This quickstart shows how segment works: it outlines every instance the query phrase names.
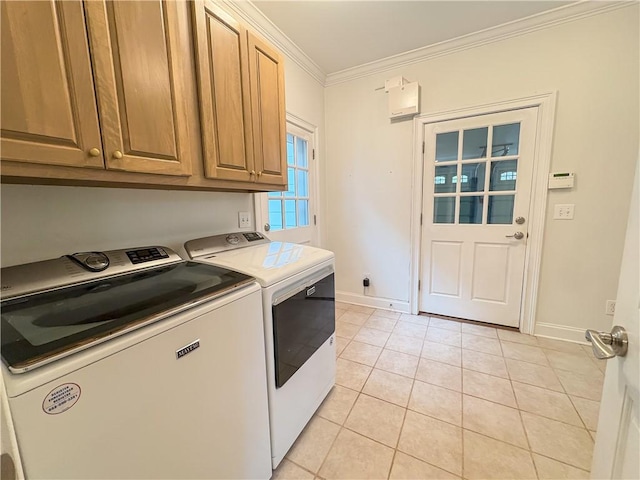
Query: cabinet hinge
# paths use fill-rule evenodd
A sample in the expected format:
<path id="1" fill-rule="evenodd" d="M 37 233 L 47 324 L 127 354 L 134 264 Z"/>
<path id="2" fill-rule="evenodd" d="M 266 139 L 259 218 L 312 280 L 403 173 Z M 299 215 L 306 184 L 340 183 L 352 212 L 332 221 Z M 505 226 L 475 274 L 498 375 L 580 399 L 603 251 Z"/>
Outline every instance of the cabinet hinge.
<path id="1" fill-rule="evenodd" d="M 423 140 L 422 145 L 422 152 L 424 155 L 425 151 L 425 143 Z"/>
<path id="2" fill-rule="evenodd" d="M 418 280 L 418 289 L 420 292 L 421 288 L 421 282 L 422 281 Z"/>
<path id="3" fill-rule="evenodd" d="M 315 213 L 313 217 L 314 225 L 317 225 L 317 219 Z"/>

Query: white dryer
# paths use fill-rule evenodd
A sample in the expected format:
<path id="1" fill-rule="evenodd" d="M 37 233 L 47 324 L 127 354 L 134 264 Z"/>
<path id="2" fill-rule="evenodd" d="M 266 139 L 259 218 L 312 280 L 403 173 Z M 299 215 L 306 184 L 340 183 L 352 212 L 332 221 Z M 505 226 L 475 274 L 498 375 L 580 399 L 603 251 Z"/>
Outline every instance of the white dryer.
<path id="1" fill-rule="evenodd" d="M 241 272 L 254 277 L 262 287 L 272 459 L 272 466 L 276 468 L 335 383 L 336 362 L 335 345 L 335 307 L 334 254 L 330 251 L 308 246 L 283 242 L 272 242 L 259 232 L 240 232 L 197 239 L 185 242 L 185 249 L 192 259 Z"/>

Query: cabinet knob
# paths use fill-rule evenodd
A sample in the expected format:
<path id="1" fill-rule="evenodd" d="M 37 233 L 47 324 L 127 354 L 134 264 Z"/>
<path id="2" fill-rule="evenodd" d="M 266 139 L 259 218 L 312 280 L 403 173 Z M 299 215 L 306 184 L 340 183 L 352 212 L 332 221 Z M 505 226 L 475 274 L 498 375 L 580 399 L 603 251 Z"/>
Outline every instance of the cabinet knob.
<path id="1" fill-rule="evenodd" d="M 123 156 L 122 152 L 117 150 L 113 152 L 113 157 L 117 159 L 121 159 Z"/>
<path id="2" fill-rule="evenodd" d="M 257 176 L 261 176 L 263 172 L 262 171 L 258 171 L 260 172 L 257 172 Z"/>
<path id="3" fill-rule="evenodd" d="M 256 174 L 255 170 L 251 170 L 250 173 L 250 175 L 255 175 Z"/>
<path id="4" fill-rule="evenodd" d="M 89 155 L 93 157 L 97 157 L 100 156 L 101 152 L 100 149 L 96 148 L 91 148 L 88 153 L 89 153 Z"/>

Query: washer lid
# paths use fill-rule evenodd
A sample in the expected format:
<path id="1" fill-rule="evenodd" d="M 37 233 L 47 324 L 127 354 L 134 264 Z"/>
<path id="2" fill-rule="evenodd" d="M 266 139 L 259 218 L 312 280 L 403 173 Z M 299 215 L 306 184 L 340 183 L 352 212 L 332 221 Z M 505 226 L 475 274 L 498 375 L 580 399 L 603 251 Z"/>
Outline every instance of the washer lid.
<path id="1" fill-rule="evenodd" d="M 262 287 L 266 287 L 283 280 L 291 276 L 334 258 L 333 252 L 309 246 L 285 242 L 272 242 L 265 244 L 233 250 L 228 250 L 217 254 L 196 258 L 198 260 L 236 270 L 256 278 Z"/>
<path id="2" fill-rule="evenodd" d="M 247 275 L 216 266 L 193 262 L 180 262 L 119 275 L 104 277 L 91 281 L 4 300 L 1 304 L 1 347 L 2 359 L 13 373 L 22 373 L 162 319 L 251 283 L 253 279 Z M 30 264 L 29 269 L 37 268 L 37 264 Z"/>

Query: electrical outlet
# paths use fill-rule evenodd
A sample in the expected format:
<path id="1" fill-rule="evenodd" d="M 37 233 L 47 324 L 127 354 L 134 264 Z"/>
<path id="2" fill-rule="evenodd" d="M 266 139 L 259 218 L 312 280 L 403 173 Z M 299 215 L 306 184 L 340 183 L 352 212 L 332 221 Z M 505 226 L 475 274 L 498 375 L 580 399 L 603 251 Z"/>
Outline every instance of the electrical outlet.
<path id="1" fill-rule="evenodd" d="M 250 220 L 249 212 L 244 212 L 240 211 L 242 212 L 238 212 L 238 224 L 239 228 L 250 228 L 251 225 Z"/>
<path id="2" fill-rule="evenodd" d="M 606 301 L 605 314 L 613 316 L 615 313 L 616 301 L 612 300 L 608 300 Z"/>
<path id="3" fill-rule="evenodd" d="M 553 218 L 561 220 L 573 220 L 574 216 L 574 210 L 575 204 L 555 204 L 554 207 L 554 214 Z"/>

